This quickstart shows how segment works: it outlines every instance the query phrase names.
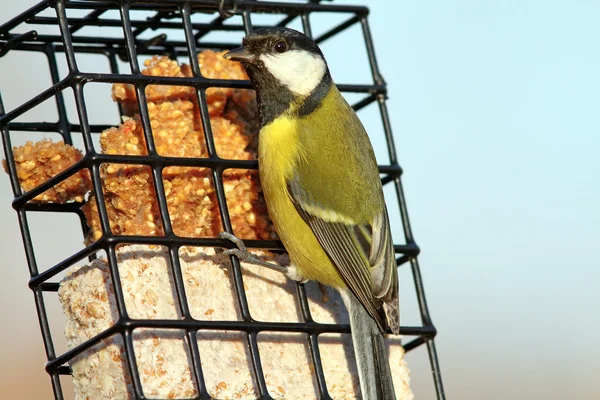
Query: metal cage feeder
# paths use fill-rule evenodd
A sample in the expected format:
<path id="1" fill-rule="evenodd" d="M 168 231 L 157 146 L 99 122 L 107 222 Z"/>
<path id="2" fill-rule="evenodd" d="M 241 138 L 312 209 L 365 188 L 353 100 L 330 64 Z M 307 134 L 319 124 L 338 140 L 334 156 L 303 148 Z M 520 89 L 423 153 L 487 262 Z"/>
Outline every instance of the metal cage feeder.
<path id="1" fill-rule="evenodd" d="M 417 257 L 419 250 L 412 235 L 401 182 L 402 170 L 398 163 L 386 103 L 386 84 L 379 72 L 368 22 L 368 8 L 313 1 L 296 3 L 258 1 L 172 0 L 45 0 L 0 26 L 0 58 L 15 51 L 36 52 L 46 57 L 52 82 L 51 87 L 6 113 L 0 97 L 0 119 L 6 164 L 14 194 L 13 208 L 17 211 L 31 278 L 28 285 L 33 291 L 47 357 L 46 370 L 51 378 L 55 399 L 65 398 L 59 377 L 73 373 L 69 365 L 75 358 L 113 335 L 121 337 L 126 371 L 134 398 L 147 399 L 136 358 L 134 329 L 175 329 L 183 331 L 195 393 L 190 398 L 209 399 L 197 338 L 198 331 L 240 331 L 245 338 L 256 394 L 261 399 L 275 398 L 267 388 L 258 337 L 262 332 L 287 332 L 305 334 L 317 397 L 331 400 L 319 350 L 319 335 L 331 333 L 350 333 L 348 324 L 316 322 L 312 315 L 305 285 L 296 284 L 295 295 L 301 317 L 299 322 L 259 321 L 251 315 L 241 268 L 237 258 L 232 260 L 231 279 L 239 320 L 208 321 L 195 318 L 189 306 L 179 253 L 184 246 L 232 247 L 227 241 L 213 237 L 188 237 L 175 234 L 170 220 L 167 193 L 161 174 L 169 167 L 203 168 L 210 171 L 209 178 L 214 186 L 214 197 L 223 230 L 233 232 L 224 185 L 224 171 L 234 169 L 255 170 L 258 164 L 253 160 L 226 159 L 219 156 L 207 103 L 207 88 L 251 89 L 249 81 L 203 77 L 197 55 L 203 49 L 225 50 L 237 47 L 239 42 L 206 41 L 213 32 L 245 34 L 253 30 L 252 17 L 259 14 L 281 17 L 274 25 L 285 26 L 296 23 L 319 44 L 342 34 L 352 26 L 360 25 L 373 84 L 339 84 L 340 91 L 363 96 L 352 105 L 356 111 L 376 102 L 379 110 L 390 162 L 380 166 L 383 185 L 395 189 L 406 244 L 395 246 L 398 266 L 411 269 L 422 322 L 422 326 L 401 326 L 401 334 L 415 337 L 403 345 L 406 353 L 422 345 L 427 346 L 437 399 L 445 399 L 434 340 L 436 332 L 428 311 Z M 92 262 L 100 251 L 105 252 L 118 317 L 112 326 L 84 342 L 62 353 L 56 352 L 44 298 L 45 293 L 56 294 L 60 288 L 59 275 L 78 262 Z M 89 171 L 91 189 L 96 195 L 101 237 L 48 269 L 39 271 L 28 220 L 29 213 L 73 213 L 79 217 L 85 236 L 91 232 L 80 207 L 88 200 L 42 203 L 31 200 L 83 170 Z M 179 319 L 133 319 L 128 312 L 120 273 L 118 247 L 124 245 L 156 245 L 166 249 Z M 114 233 L 105 201 L 101 166 L 108 163 L 145 166 L 150 172 L 150 180 L 155 192 L 159 219 L 164 231 L 159 235 L 126 235 Z M 164 156 L 157 150 L 148 108 L 146 90 L 150 85 L 188 87 L 196 98 L 207 155 L 201 158 Z M 126 84 L 134 88 L 147 154 L 107 154 L 97 151 L 93 140 L 112 125 L 90 123 L 84 87 L 89 83 Z M 73 145 L 75 136 L 82 140 L 82 157 L 70 166 L 31 190 L 23 190 L 17 170 L 10 132 L 58 132 L 65 145 Z M 150 76 L 143 74 L 138 56 L 166 55 L 175 60 L 182 57 L 190 60 L 191 77 Z M 16 119 L 49 99 L 55 99 L 58 122 L 27 121 L 18 123 Z M 310 17 L 318 13 L 347 14 L 349 18 L 331 26 L 317 37 L 312 34 Z M 79 69 L 78 59 L 87 53 L 106 58 L 110 73 L 84 72 Z M 280 251 L 284 248 L 278 240 L 244 240 L 249 248 Z M 78 121 L 69 120 L 63 93 L 72 89 Z M 184 39 L 176 39 L 153 32 L 162 29 L 179 29 Z M 65 59 L 68 70 L 67 76 L 60 78 L 59 61 Z M 59 27 L 59 34 L 41 33 L 40 27 Z M 102 33 L 111 29 L 119 29 L 120 37 Z M 97 29 L 98 35 L 83 34 L 87 29 Z M 130 73 L 122 73 L 123 65 L 129 65 Z M 198 15 L 211 18 L 199 22 Z M 136 18 L 142 11 L 147 18 Z"/>

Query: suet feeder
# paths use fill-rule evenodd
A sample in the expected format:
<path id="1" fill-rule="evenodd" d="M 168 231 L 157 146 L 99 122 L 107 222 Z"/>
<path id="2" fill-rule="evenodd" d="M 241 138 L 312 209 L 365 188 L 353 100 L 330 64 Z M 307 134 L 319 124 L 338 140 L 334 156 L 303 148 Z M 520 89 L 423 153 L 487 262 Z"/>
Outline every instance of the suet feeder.
<path id="1" fill-rule="evenodd" d="M 445 398 L 433 339 L 436 333 L 428 312 L 417 257 L 419 251 L 410 228 L 386 102 L 386 86 L 377 66 L 368 20 L 368 7 L 315 1 L 301 2 L 186 0 L 45 0 L 0 26 L 0 58 L 16 52 L 34 52 L 44 56 L 52 84 L 16 107 L 6 110 L 0 97 L 0 118 L 6 170 L 9 174 L 31 277 L 29 285 L 34 293 L 55 399 L 73 398 L 61 385 L 61 378 L 72 376 L 76 399 L 225 398 L 351 399 L 358 396 L 347 317 L 336 293 L 315 283 L 297 284 L 262 268 L 240 265 L 237 258 L 227 259 L 213 249 L 233 246 L 216 235 L 221 231 L 233 232 L 265 258 L 285 263 L 286 257 L 268 218 L 256 171 L 257 119 L 253 91 L 240 65 L 221 59 L 221 52 L 238 46 L 243 35 L 260 26 L 289 26 L 302 30 L 320 45 L 359 28 L 372 83 L 338 82 L 342 93 L 355 98 L 354 109 L 378 108 L 389 163 L 379 166 L 384 186 L 398 201 L 388 205 L 393 224 L 403 224 L 404 244 L 395 246 L 398 267 L 411 268 L 422 326 L 401 326 L 402 340 L 390 337 L 390 357 L 399 398 L 412 398 L 403 353 L 427 345 L 437 398 Z M 75 214 L 82 223 L 84 248 L 44 269 L 36 254 L 30 217 L 32 213 Z M 110 88 L 114 105 L 90 117 L 98 99 L 85 89 L 98 83 Z M 47 296 L 59 297 L 65 318 L 64 333 L 51 330 L 52 314 L 47 312 Z M 27 117 L 41 104 L 51 104 L 59 117 L 54 123 Z M 59 141 L 24 142 L 34 131 L 61 136 Z M 67 349 L 61 353 L 54 346 L 59 339 L 67 341 Z M 107 64 L 106 70 L 96 62 L 89 64 L 89 57 Z M 15 76 L 26 86 L 28 76 Z M 71 114 L 67 98 L 73 98 Z"/>

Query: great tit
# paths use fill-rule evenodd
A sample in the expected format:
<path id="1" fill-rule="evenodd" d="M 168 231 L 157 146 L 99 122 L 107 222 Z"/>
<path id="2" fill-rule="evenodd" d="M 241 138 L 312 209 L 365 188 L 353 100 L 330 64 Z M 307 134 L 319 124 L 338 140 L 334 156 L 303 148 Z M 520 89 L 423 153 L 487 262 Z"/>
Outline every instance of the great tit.
<path id="1" fill-rule="evenodd" d="M 289 254 L 290 267 L 275 267 L 297 281 L 314 280 L 338 290 L 349 313 L 352 337 L 363 400 L 385 400 L 396 399 L 383 335 L 387 325 L 395 335 L 399 333 L 398 275 L 388 217 L 376 159 L 368 136 L 356 113 L 345 100 L 333 82 L 322 51 L 308 36 L 291 29 L 278 27 L 255 30 L 243 39 L 243 46 L 225 53 L 224 58 L 241 62 L 248 74 L 256 91 L 260 122 L 258 161 L 261 183 L 269 214 L 280 238 Z M 222 236 L 237 242 L 239 248 L 228 251 L 246 261 L 257 261 L 244 250 L 243 242 L 231 235 Z"/>

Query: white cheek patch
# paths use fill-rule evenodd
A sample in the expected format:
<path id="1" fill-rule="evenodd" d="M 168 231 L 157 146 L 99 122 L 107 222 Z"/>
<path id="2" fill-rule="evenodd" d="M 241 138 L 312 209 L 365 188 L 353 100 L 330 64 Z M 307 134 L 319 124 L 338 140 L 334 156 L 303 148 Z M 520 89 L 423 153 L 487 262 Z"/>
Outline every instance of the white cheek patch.
<path id="1" fill-rule="evenodd" d="M 326 71 L 326 65 L 323 59 L 317 55 L 307 51 L 301 50 L 292 50 L 284 53 L 276 54 L 264 54 L 260 56 L 260 59 L 271 74 L 279 81 L 293 92 L 299 95 L 305 96 L 309 95 L 312 91 L 321 81 Z"/>

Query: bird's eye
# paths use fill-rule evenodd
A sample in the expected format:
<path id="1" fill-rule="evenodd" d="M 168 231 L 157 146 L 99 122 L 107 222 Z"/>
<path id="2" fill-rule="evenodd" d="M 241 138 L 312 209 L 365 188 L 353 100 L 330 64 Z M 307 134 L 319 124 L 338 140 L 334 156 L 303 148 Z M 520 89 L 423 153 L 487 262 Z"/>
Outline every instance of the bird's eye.
<path id="1" fill-rule="evenodd" d="M 274 47 L 275 51 L 279 53 L 283 53 L 287 51 L 288 49 L 287 45 L 285 41 L 278 41 L 275 45 Z"/>

